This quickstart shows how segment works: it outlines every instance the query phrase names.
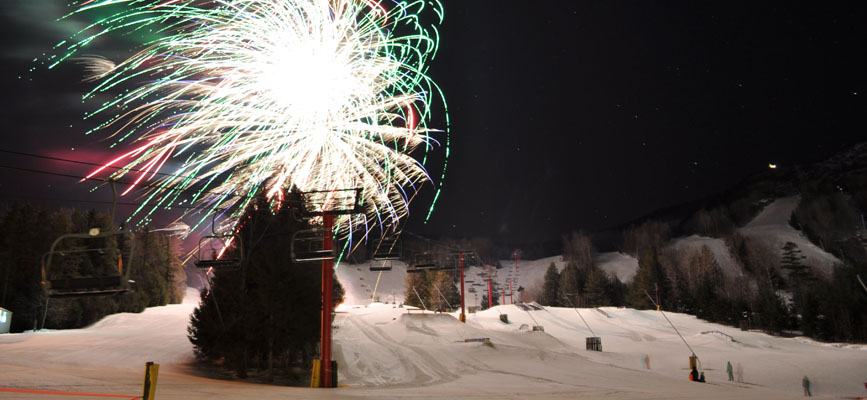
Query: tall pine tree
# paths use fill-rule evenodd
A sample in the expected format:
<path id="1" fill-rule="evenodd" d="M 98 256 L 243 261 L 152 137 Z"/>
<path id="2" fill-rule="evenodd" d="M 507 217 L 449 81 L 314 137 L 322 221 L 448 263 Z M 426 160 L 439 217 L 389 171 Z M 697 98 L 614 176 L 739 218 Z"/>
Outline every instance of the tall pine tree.
<path id="1" fill-rule="evenodd" d="M 638 309 L 646 309 L 655 308 L 652 301 L 648 298 L 647 294 L 654 294 L 657 284 L 662 292 L 663 287 L 661 283 L 663 275 L 658 261 L 655 247 L 645 247 L 641 252 L 639 256 L 639 268 L 630 287 L 627 299 L 627 303 L 630 307 Z"/>
<path id="2" fill-rule="evenodd" d="M 575 262 L 569 261 L 560 273 L 560 294 L 562 297 L 561 302 L 564 305 L 573 305 L 577 306 L 583 303 L 579 300 L 583 298 L 583 291 L 585 280 L 585 275 L 578 268 L 577 264 Z"/>
<path id="3" fill-rule="evenodd" d="M 544 277 L 542 294 L 540 301 L 541 304 L 547 306 L 552 306 L 556 307 L 562 305 L 561 299 L 560 274 L 555 264 L 552 262 L 547 269 Z"/>
<path id="4" fill-rule="evenodd" d="M 609 291 L 608 287 L 610 284 L 609 278 L 605 272 L 595 265 L 592 265 L 587 268 L 587 277 L 584 289 L 584 302 L 586 306 L 593 307 L 605 306 L 610 305 L 610 300 L 607 293 Z"/>
<path id="5" fill-rule="evenodd" d="M 219 270 L 215 272 L 209 290 L 202 290 L 200 306 L 194 310 L 188 332 L 197 358 L 214 361 L 222 360 L 225 367 L 236 372 L 239 377 L 245 377 L 252 366 L 267 371 L 272 378 L 274 365 L 309 367 L 319 336 L 319 326 L 321 318 L 321 263 L 293 263 L 288 254 L 293 232 L 310 227 L 306 221 L 298 220 L 286 207 L 273 211 L 266 199 L 259 197 L 247 209 L 237 230 L 241 246 L 232 246 L 224 257 L 241 256 L 241 268 L 237 270 Z M 343 301 L 343 288 L 335 277 L 333 297 L 335 306 Z M 296 195 L 287 192 L 285 199 L 294 199 Z"/>

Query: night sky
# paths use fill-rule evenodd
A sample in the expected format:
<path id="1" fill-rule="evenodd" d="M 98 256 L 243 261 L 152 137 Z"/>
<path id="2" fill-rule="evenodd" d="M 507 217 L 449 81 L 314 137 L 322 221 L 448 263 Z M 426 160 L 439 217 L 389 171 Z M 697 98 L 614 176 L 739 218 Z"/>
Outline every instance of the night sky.
<path id="1" fill-rule="evenodd" d="M 595 231 L 618 225 L 663 207 L 717 194 L 773 163 L 784 166 L 820 159 L 864 139 L 865 98 L 865 2 L 803 5 L 798 2 L 615 2 L 557 1 L 535 2 L 447 0 L 440 47 L 429 74 L 442 87 L 449 105 L 452 148 L 445 188 L 429 225 L 422 224 L 433 191 L 431 187 L 413 204 L 407 230 L 431 236 L 486 236 L 499 241 L 520 242 L 552 240 L 571 230 Z M 0 76 L 3 92 L 4 139 L 0 149 L 99 163 L 110 157 L 109 143 L 83 134 L 92 124 L 80 118 L 89 107 L 81 104 L 80 95 L 90 86 L 79 82 L 80 72 L 74 64 L 51 71 L 28 72 L 33 60 L 71 32 L 75 22 L 54 22 L 66 10 L 64 1 L 5 0 L 0 6 L 0 23 L 5 43 Z M 88 192 L 94 185 L 72 179 L 0 167 L 0 203 L 18 199 L 104 209 L 108 191 Z M 85 173 L 92 167 L 0 152 L 0 165 L 73 174 Z M 121 54 L 133 45 L 122 40 L 94 44 L 102 56 Z M 431 124 L 442 128 L 442 118 Z M 169 213 L 156 219 L 171 219 Z"/>

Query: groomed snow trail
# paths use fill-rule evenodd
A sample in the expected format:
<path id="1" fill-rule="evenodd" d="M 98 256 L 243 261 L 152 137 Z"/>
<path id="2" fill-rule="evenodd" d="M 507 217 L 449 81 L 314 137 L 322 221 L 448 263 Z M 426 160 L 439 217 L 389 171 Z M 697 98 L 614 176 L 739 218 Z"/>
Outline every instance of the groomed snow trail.
<path id="1" fill-rule="evenodd" d="M 185 332 L 198 295 L 192 289 L 185 304 L 151 308 L 141 314 L 114 314 L 85 329 L 0 335 L 0 387 L 130 395 L 140 395 L 144 363 L 150 360 L 161 364 L 157 395 L 162 399 L 384 398 L 389 399 L 501 398 L 712 399 L 784 399 L 800 395 L 800 378 L 806 373 L 813 381 L 817 396 L 854 397 L 863 395 L 863 371 L 867 370 L 867 353 L 864 346 L 823 345 L 804 339 L 787 339 L 710 324 L 682 314 L 668 314 L 701 358 L 710 384 L 691 383 L 686 378 L 687 349 L 657 312 L 610 308 L 579 310 L 603 342 L 603 352 L 584 351 L 584 338 L 590 334 L 573 309 L 555 307 L 525 312 L 513 304 L 470 315 L 465 325 L 452 315 L 427 313 L 387 304 L 348 307 L 336 317 L 334 340 L 342 388 L 332 389 L 295 388 L 207 378 L 188 365 L 194 356 Z M 725 362 L 743 363 L 746 383 L 730 383 L 725 380 Z M 0 392 L 0 399 L 41 399 L 34 394 Z M 649 354 L 652 370 L 643 369 L 639 359 Z M 520 327 L 533 325 L 535 320 L 545 332 L 533 332 Z M 464 340 L 489 337 L 491 345 Z M 509 325 L 499 321 L 500 312 L 508 315 Z"/>

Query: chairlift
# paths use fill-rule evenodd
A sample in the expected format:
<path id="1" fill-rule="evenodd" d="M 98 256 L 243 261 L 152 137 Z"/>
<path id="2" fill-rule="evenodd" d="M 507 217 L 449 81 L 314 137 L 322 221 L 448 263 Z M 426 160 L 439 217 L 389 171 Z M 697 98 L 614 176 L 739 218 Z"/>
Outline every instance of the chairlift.
<path id="1" fill-rule="evenodd" d="M 418 254 L 414 257 L 413 261 L 407 269 L 407 273 L 413 273 L 430 270 L 439 270 L 443 269 L 440 262 L 435 255 L 431 253 L 426 252 Z"/>
<path id="2" fill-rule="evenodd" d="M 239 235 L 207 235 L 200 238 L 197 248 L 197 259 L 193 262 L 196 267 L 202 269 L 225 270 L 237 270 L 241 268 L 243 250 L 241 241 Z M 236 239 L 238 242 L 239 251 L 231 253 L 234 256 L 227 256 L 225 252 L 227 247 Z M 221 246 L 218 250 L 214 245 L 213 241 L 217 241 Z M 206 247 L 202 247 L 205 242 L 210 244 Z"/>
<path id="3" fill-rule="evenodd" d="M 465 251 L 453 254 L 453 257 L 459 258 L 462 253 L 463 257 L 463 265 L 465 268 L 472 267 L 481 267 L 482 265 L 481 259 L 478 254 L 474 251 Z"/>
<path id="4" fill-rule="evenodd" d="M 129 278 L 133 256 L 134 242 L 134 234 L 124 231 L 113 231 L 100 233 L 97 228 L 88 233 L 77 233 L 61 235 L 52 244 L 49 251 L 42 256 L 42 283 L 49 298 L 65 298 L 95 296 L 120 294 L 130 291 Z M 109 258 L 113 264 L 115 256 L 117 264 L 115 273 L 97 274 L 86 276 L 58 276 L 52 273 L 55 266 L 59 264 L 58 260 L 77 255 L 83 257 L 92 257 Z M 120 242 L 117 247 L 87 248 L 57 248 L 68 239 L 87 239 L 91 240 L 111 238 L 119 238 Z M 124 270 L 123 261 L 124 254 L 121 247 L 129 247 L 127 268 Z M 123 239 L 128 239 L 130 243 L 123 245 Z"/>
<path id="5" fill-rule="evenodd" d="M 371 262 L 369 266 L 369 270 L 372 272 L 386 271 L 390 271 L 392 270 L 392 266 L 391 261 L 384 260 L 380 262 Z"/>
<path id="6" fill-rule="evenodd" d="M 401 251 L 400 245 L 395 236 L 385 236 L 375 242 L 373 249 L 372 256 L 372 260 L 377 261 L 388 261 L 401 259 L 400 255 Z"/>
<path id="7" fill-rule="evenodd" d="M 437 264 L 433 263 L 422 263 L 420 264 L 416 264 L 412 265 L 407 268 L 407 273 L 415 273 L 433 270 L 439 270 L 441 269 Z"/>
<path id="8" fill-rule="evenodd" d="M 324 250 L 324 234 L 332 234 L 321 228 L 316 227 L 311 229 L 297 231 L 292 235 L 291 246 L 290 250 L 292 262 L 297 263 L 324 261 L 329 261 L 334 260 L 335 256 L 333 249 Z"/>

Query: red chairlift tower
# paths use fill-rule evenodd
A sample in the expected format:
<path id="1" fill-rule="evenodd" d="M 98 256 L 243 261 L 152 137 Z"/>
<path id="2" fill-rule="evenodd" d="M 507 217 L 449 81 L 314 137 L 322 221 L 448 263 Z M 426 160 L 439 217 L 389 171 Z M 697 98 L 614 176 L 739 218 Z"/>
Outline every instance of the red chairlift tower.
<path id="1" fill-rule="evenodd" d="M 310 262 L 321 261 L 322 302 L 320 331 L 321 335 L 320 348 L 319 383 L 318 387 L 327 388 L 336 387 L 332 378 L 332 345 L 331 334 L 333 299 L 333 277 L 334 273 L 333 262 L 334 257 L 333 232 L 335 215 L 349 215 L 361 213 L 361 189 L 340 189 L 336 190 L 305 192 L 301 194 L 305 207 L 305 213 L 309 216 L 318 216 L 322 218 L 322 228 L 309 231 L 315 233 L 321 231 L 322 246 L 320 251 L 310 251 L 309 247 L 304 253 L 296 253 L 295 246 L 299 232 L 293 235 L 292 262 Z"/>

